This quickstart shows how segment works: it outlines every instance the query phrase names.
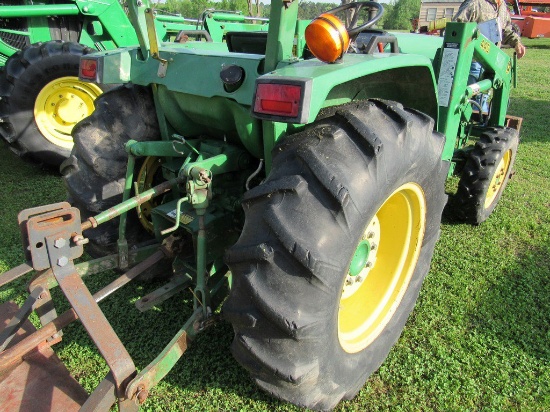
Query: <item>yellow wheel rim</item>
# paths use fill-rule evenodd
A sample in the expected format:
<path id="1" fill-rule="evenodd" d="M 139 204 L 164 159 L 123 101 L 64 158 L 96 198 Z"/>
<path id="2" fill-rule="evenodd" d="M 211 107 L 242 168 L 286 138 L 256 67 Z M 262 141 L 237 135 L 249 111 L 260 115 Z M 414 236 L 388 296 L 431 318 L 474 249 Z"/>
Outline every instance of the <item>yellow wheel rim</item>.
<path id="1" fill-rule="evenodd" d="M 139 194 L 153 187 L 155 177 L 161 166 L 161 159 L 158 157 L 147 157 L 144 162 L 138 173 L 137 180 L 137 187 Z M 154 234 L 154 229 L 151 214 L 153 208 L 157 206 L 158 202 L 154 199 L 142 204 L 138 210 L 139 219 L 142 225 L 149 233 Z"/>
<path id="2" fill-rule="evenodd" d="M 338 315 L 338 335 L 341 346 L 347 353 L 355 353 L 361 351 L 373 342 L 387 325 L 397 309 L 407 289 L 417 264 L 425 229 L 426 204 L 423 190 L 415 183 L 406 183 L 389 196 L 366 227 L 355 256 L 362 255 L 362 270 L 353 269 L 349 271 L 344 281 Z M 368 243 L 368 254 L 358 254 L 359 249 Z M 356 256 L 351 266 L 356 265 Z"/>
<path id="3" fill-rule="evenodd" d="M 486 196 L 484 206 L 487 209 L 493 202 L 502 188 L 505 180 L 508 173 L 512 155 L 512 150 L 508 150 L 504 155 L 499 163 L 493 176 L 488 190 Z"/>
<path id="4" fill-rule="evenodd" d="M 58 78 L 45 85 L 39 93 L 35 101 L 34 110 L 34 117 L 37 125 L 42 135 L 51 143 L 62 148 L 71 149 L 73 145 L 73 140 L 71 134 L 73 128 L 76 123 L 90 115 L 94 109 L 94 102 L 97 97 L 102 94 L 102 90 L 95 84 L 81 82 L 78 77 L 70 76 Z"/>

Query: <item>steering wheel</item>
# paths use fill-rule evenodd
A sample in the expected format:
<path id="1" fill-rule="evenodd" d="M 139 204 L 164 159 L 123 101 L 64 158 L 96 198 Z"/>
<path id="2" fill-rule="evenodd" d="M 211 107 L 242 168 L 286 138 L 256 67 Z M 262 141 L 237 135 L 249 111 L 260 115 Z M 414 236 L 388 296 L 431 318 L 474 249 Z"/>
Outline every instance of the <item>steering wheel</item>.
<path id="1" fill-rule="evenodd" d="M 356 11 L 355 12 L 349 26 L 345 27 L 351 39 L 352 38 L 357 35 L 363 30 L 368 28 L 375 24 L 382 16 L 384 10 L 383 6 L 379 3 L 371 1 L 360 1 L 356 2 L 347 3 L 325 12 L 322 14 L 335 14 L 343 11 L 352 9 Z M 359 13 L 361 9 L 366 8 L 373 8 L 377 9 L 376 15 L 363 24 L 359 26 L 354 28 L 357 23 L 359 17 Z"/>

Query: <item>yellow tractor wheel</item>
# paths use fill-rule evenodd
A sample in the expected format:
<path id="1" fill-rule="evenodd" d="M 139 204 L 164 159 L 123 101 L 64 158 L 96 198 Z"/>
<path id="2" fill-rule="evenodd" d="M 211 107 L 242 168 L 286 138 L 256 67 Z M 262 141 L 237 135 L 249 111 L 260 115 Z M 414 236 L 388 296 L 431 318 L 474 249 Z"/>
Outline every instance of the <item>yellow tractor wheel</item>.
<path id="1" fill-rule="evenodd" d="M 71 134 L 74 126 L 93 112 L 95 99 L 105 91 L 113 87 L 82 82 L 78 78 L 80 57 L 95 50 L 77 43 L 58 41 L 33 44 L 11 56 L 0 74 L 0 111 L 3 115 L 3 121 L 0 125 L 0 135 L 9 145 L 13 152 L 22 157 L 50 166 L 57 167 L 70 156 L 73 143 Z"/>
<path id="2" fill-rule="evenodd" d="M 36 98 L 34 108 L 34 115 L 36 123 L 43 137 L 56 146 L 71 150 L 74 142 L 71 133 L 75 124 L 87 117 L 93 112 L 95 99 L 104 92 L 97 84 L 81 82 L 76 76 L 64 76 L 51 81 L 42 88 Z"/>

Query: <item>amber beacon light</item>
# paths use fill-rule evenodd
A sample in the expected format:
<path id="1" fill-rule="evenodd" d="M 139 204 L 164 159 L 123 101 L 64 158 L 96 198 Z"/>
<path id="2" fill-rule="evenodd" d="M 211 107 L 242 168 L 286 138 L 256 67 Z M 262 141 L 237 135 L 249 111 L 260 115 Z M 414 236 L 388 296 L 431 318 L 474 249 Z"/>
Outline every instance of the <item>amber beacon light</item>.
<path id="1" fill-rule="evenodd" d="M 332 14 L 324 13 L 313 20 L 307 27 L 305 31 L 305 37 L 308 48 L 319 60 L 329 63 L 333 63 L 340 59 L 347 50 L 350 40 L 349 35 L 343 23 L 337 17 Z"/>

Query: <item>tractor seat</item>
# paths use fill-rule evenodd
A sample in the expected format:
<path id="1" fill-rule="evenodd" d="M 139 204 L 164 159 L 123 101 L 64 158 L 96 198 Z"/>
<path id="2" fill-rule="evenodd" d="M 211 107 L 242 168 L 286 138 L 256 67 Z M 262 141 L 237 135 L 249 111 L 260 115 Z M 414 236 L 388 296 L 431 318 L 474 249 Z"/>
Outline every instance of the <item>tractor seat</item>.
<path id="1" fill-rule="evenodd" d="M 391 53 L 398 53 L 399 49 L 397 39 L 394 35 L 382 30 L 368 29 L 360 33 L 355 41 L 358 52 L 364 54 L 371 54 L 375 52 L 382 52 L 389 43 Z"/>
<path id="2" fill-rule="evenodd" d="M 268 32 L 226 32 L 226 40 L 229 52 L 234 52 L 252 54 L 258 54 L 265 55 L 266 49 Z"/>

